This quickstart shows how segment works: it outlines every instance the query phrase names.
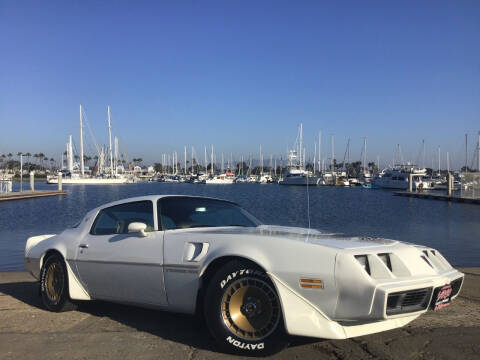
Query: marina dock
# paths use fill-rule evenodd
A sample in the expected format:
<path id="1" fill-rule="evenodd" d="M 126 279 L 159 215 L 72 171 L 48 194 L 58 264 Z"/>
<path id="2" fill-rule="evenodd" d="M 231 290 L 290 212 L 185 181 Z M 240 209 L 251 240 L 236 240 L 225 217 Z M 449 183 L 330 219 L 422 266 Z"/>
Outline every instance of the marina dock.
<path id="1" fill-rule="evenodd" d="M 61 195 L 66 195 L 68 192 L 65 190 L 53 190 L 55 191 L 47 190 L 36 190 L 34 191 L 11 192 L 5 193 L 0 193 L 0 201 L 16 200 L 34 198 L 50 196 Z"/>
<path id="2" fill-rule="evenodd" d="M 415 198 L 430 199 L 457 202 L 476 204 L 480 204 L 480 198 L 469 197 L 456 195 L 450 195 L 442 193 L 420 192 L 396 191 L 392 193 L 397 196 L 411 197 Z"/>

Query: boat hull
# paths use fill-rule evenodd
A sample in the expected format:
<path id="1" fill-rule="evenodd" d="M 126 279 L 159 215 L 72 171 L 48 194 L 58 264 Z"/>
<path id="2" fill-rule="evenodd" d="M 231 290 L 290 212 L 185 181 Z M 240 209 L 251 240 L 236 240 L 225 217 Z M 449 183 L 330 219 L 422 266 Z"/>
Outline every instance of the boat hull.
<path id="1" fill-rule="evenodd" d="M 289 177 L 283 178 L 280 182 L 279 180 L 279 184 L 284 185 L 301 185 L 305 186 L 307 185 L 316 186 L 319 179 L 318 180 L 318 177 L 311 176 L 313 177 L 299 176 L 295 176 L 293 177 Z"/>

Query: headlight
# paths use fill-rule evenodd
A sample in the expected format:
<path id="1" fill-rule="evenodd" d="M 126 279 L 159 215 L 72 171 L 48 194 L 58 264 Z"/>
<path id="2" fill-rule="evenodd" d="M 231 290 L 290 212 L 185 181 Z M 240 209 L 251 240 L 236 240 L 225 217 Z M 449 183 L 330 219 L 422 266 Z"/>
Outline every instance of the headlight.
<path id="1" fill-rule="evenodd" d="M 370 268 L 367 255 L 356 255 L 355 257 L 360 264 L 366 272 L 370 275 Z"/>

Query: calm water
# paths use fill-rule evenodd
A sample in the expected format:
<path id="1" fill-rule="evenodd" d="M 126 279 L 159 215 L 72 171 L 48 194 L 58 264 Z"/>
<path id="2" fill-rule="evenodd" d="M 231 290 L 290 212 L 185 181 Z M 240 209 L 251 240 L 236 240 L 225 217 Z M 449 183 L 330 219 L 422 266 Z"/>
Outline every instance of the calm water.
<path id="1" fill-rule="evenodd" d="M 206 185 L 155 183 L 140 183 L 131 185 L 111 186 L 63 186 L 69 191 L 69 195 L 5 202 L 0 202 L 0 270 L 23 270 L 23 255 L 25 240 L 30 236 L 59 232 L 79 219 L 89 210 L 104 203 L 128 197 L 155 194 L 183 194 L 209 196 L 227 199 L 237 202 L 265 223 L 295 226 L 308 226 L 306 188 L 275 185 L 245 184 L 230 185 Z M 390 191 L 357 188 L 309 187 L 311 227 L 351 235 L 379 236 L 428 245 L 438 249 L 456 266 L 480 266 L 480 206 L 393 196 Z M 36 189 L 56 189 L 56 187 L 37 182 Z"/>

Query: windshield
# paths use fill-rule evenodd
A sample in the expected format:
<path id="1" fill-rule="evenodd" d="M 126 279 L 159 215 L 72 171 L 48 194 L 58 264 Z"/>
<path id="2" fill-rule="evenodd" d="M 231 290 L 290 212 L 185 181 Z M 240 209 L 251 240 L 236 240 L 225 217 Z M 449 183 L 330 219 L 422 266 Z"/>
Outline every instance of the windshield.
<path id="1" fill-rule="evenodd" d="M 159 222 L 164 230 L 205 227 L 218 227 L 231 226 L 256 227 L 262 223 L 236 204 L 221 200 L 190 197 L 167 197 L 159 200 L 158 205 Z"/>

